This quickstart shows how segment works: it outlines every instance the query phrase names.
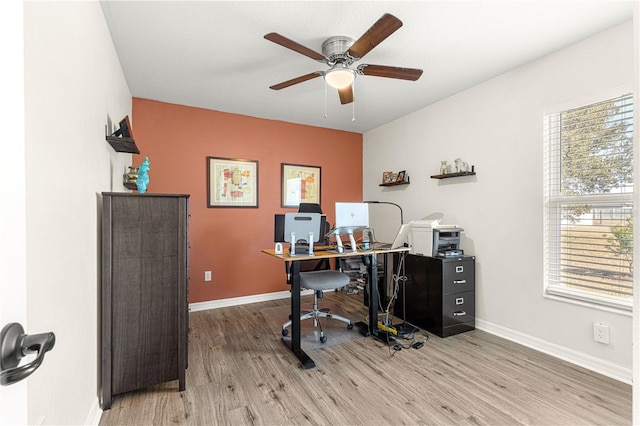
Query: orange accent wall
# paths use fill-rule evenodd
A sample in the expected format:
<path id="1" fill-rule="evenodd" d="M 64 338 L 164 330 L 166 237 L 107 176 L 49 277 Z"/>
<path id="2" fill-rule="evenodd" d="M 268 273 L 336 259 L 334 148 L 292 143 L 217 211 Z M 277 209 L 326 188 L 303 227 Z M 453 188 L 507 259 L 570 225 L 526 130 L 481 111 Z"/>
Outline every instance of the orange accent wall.
<path id="1" fill-rule="evenodd" d="M 150 162 L 150 176 L 149 193 L 190 193 L 189 251 L 190 303 L 275 292 L 287 290 L 284 266 L 281 261 L 262 253 L 260 249 L 273 247 L 273 225 L 275 213 L 295 212 L 295 209 L 281 207 L 281 163 L 301 164 L 321 167 L 321 205 L 330 222 L 334 223 L 334 202 L 339 201 L 362 201 L 362 134 L 320 128 L 172 104 L 137 98 L 133 98 L 132 127 L 135 140 L 141 154 L 133 156 L 133 164 L 138 166 L 146 155 Z M 207 208 L 207 156 L 254 160 L 258 160 L 258 208 Z M 212 270 L 212 281 L 204 282 L 205 270 Z"/>

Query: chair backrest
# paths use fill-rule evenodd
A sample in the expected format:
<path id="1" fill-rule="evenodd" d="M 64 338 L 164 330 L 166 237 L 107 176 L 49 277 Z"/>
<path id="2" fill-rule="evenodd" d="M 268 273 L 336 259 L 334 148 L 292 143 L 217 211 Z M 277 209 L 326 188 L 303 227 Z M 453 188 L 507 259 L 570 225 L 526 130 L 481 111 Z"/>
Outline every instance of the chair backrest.
<path id="1" fill-rule="evenodd" d="M 316 203 L 300 203 L 298 212 L 301 213 L 318 213 L 322 214 L 323 213 L 320 205 Z"/>
<path id="2" fill-rule="evenodd" d="M 320 204 L 314 203 L 300 203 L 298 213 L 318 213 L 323 214 Z M 321 224 L 321 236 L 319 244 L 324 245 L 328 245 L 330 242 L 328 235 L 331 230 L 331 224 L 324 219 Z"/>

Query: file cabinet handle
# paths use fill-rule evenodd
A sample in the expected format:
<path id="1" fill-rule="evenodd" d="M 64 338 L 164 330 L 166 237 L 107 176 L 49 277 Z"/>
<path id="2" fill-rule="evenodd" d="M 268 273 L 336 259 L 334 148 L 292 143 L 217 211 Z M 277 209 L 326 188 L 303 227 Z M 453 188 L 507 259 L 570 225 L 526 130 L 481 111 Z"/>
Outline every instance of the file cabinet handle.
<path id="1" fill-rule="evenodd" d="M 462 316 L 466 315 L 466 312 L 464 311 L 458 311 L 453 313 L 454 316 Z"/>
<path id="2" fill-rule="evenodd" d="M 464 280 L 454 280 L 453 283 L 456 284 L 465 284 L 466 282 L 466 280 L 462 279 Z"/>

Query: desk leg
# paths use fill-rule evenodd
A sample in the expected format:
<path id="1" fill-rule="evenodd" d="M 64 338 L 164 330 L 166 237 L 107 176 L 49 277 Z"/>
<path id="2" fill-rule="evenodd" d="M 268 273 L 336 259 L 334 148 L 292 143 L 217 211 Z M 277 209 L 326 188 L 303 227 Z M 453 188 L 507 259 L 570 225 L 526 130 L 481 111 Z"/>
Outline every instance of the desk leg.
<path id="1" fill-rule="evenodd" d="M 370 254 L 368 264 L 367 266 L 368 272 L 367 272 L 369 284 L 369 331 L 371 335 L 376 336 L 378 335 L 378 329 L 377 325 L 378 321 L 378 304 L 379 300 L 378 296 L 377 277 L 377 258 L 376 254 Z"/>
<path id="2" fill-rule="evenodd" d="M 372 336 L 377 339 L 388 344 L 392 344 L 395 340 L 395 337 L 389 333 L 378 329 L 378 307 L 379 303 L 378 286 L 377 254 L 371 254 L 368 260 L 369 265 L 367 265 L 368 272 L 369 296 L 369 331 Z M 387 273 L 387 262 L 384 263 L 385 273 L 385 278 Z"/>
<path id="3" fill-rule="evenodd" d="M 303 351 L 302 351 L 300 342 L 301 340 L 300 334 L 301 329 L 300 318 L 301 307 L 300 298 L 300 265 L 299 261 L 293 261 L 291 267 L 292 286 L 291 291 L 291 319 L 292 323 L 291 328 L 291 337 L 283 337 L 282 340 L 284 344 L 288 347 L 301 362 L 304 369 L 315 368 L 315 364 L 311 358 Z"/>

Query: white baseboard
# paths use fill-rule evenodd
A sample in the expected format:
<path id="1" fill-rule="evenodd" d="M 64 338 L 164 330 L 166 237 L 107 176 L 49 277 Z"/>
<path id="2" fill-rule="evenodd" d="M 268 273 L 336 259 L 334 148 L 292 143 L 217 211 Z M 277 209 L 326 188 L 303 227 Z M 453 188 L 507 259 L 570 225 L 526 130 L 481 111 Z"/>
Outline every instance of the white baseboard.
<path id="1" fill-rule="evenodd" d="M 239 297 L 210 301 L 191 303 L 189 306 L 191 312 L 241 305 L 254 303 L 282 299 L 290 297 L 290 291 L 283 291 L 278 292 Z M 306 295 L 313 294 L 313 290 L 304 290 L 300 292 L 302 296 Z"/>
<path id="2" fill-rule="evenodd" d="M 608 362 L 562 346 L 547 342 L 543 340 L 476 318 L 476 328 L 517 343 L 590 370 L 630 385 L 632 384 L 632 370 Z"/>
<path id="3" fill-rule="evenodd" d="M 95 398 L 91 408 L 84 423 L 85 425 L 98 426 L 100 421 L 101 417 L 103 411 L 101 409 L 99 405 L 99 399 Z"/>

